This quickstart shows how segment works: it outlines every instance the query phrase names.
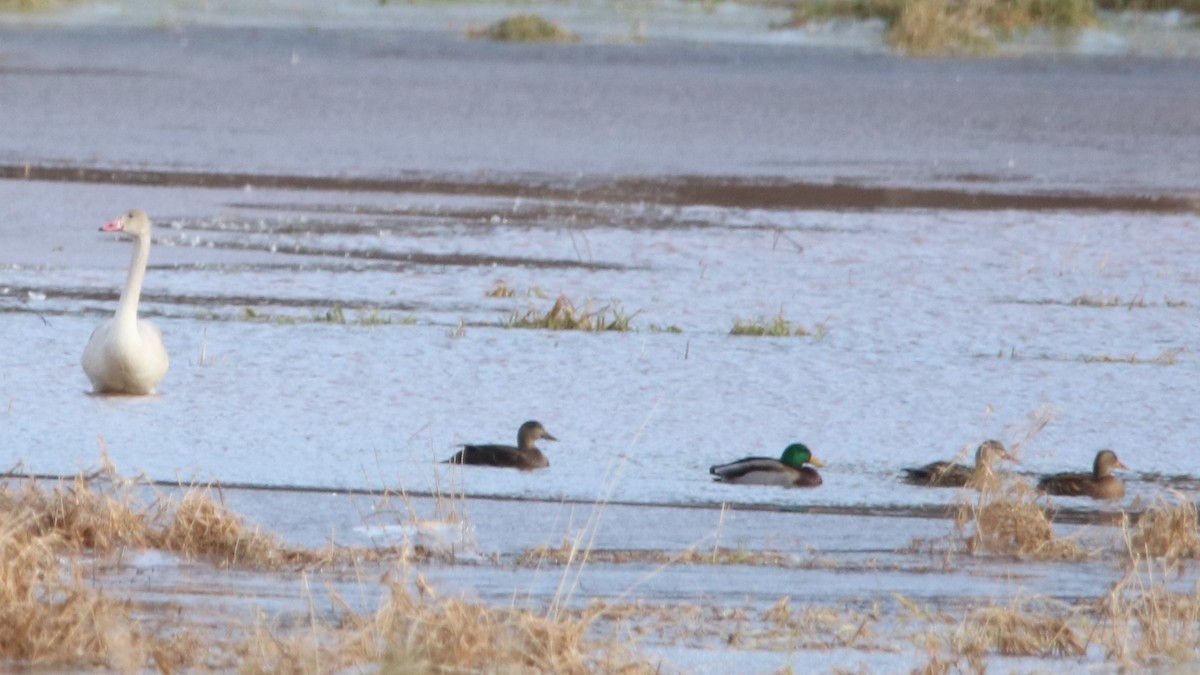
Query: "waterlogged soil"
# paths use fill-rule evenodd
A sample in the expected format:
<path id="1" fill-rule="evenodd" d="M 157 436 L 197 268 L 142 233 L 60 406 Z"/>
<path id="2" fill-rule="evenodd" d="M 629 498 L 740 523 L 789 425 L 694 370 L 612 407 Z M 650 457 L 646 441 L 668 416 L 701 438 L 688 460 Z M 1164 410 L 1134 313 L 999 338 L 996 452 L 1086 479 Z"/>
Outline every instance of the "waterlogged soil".
<path id="1" fill-rule="evenodd" d="M 125 32 L 114 50 L 111 30 L 4 30 L 0 95 L 6 113 L 0 167 L 0 341 L 0 420 L 5 464 L 45 478 L 73 474 L 107 454 L 120 470 L 161 484 L 220 481 L 229 507 L 294 544 L 366 546 L 406 542 L 438 554 L 412 561 L 435 587 L 497 605 L 608 602 L 645 629 L 644 646 L 676 668 L 703 671 L 854 668 L 903 673 L 928 661 L 931 636 L 950 634 L 971 608 L 1038 598 L 1063 616 L 1085 612 L 1126 574 L 1119 520 L 1166 499 L 1194 499 L 1200 480 L 1195 461 L 1200 235 L 1195 186 L 1200 173 L 1195 64 L 1137 61 L 911 62 L 727 45 L 627 51 L 629 46 L 518 50 L 415 35 L 403 47 L 378 33 L 227 29 Z M 1090 554 L 1066 563 L 967 554 L 947 508 L 970 496 L 902 483 L 901 468 L 969 455 L 987 437 L 1010 445 L 1021 461 L 1004 469 L 1030 482 L 1043 472 L 1087 469 L 1098 448 L 1113 447 L 1128 467 L 1124 500 L 1049 499 L 1059 535 L 1076 537 Z M 300 621 L 316 606 L 333 616 L 334 595 L 366 612 L 380 602 L 379 569 L 317 573 L 226 571 L 156 553 L 135 553 L 109 569 L 102 583 L 150 602 L 208 608 L 215 618 L 263 612 Z M 145 207 L 157 222 L 141 312 L 162 329 L 173 367 L 153 398 L 90 396 L 78 360 L 90 331 L 112 313 L 128 266 L 129 245 L 94 230 L 132 206 Z M 819 489 L 791 490 L 714 485 L 707 467 L 750 454 L 773 455 L 800 440 L 827 463 Z M 560 441 L 542 445 L 552 466 L 532 473 L 440 465 L 463 442 L 510 442 L 522 421 L 537 418 Z M 548 310 L 561 293 L 578 307 L 629 320 L 625 333 L 508 328 L 513 318 Z M 1113 669 L 1095 643 L 1078 656 L 988 657 L 999 670 Z M 804 641 L 795 628 L 770 632 L 782 597 L 792 609 L 828 612 Z M 801 336 L 734 337 L 735 321 L 771 323 L 781 317 Z M 583 569 L 527 554 L 564 545 L 597 551 Z M 661 608 L 704 630 L 661 626 Z M 1131 123 L 1150 104 L 1159 114 L 1152 129 Z M 1190 567 L 1171 582 L 1184 591 L 1196 584 Z M 704 115 L 678 101 L 714 101 Z M 584 98 L 572 81 L 610 94 Z"/>

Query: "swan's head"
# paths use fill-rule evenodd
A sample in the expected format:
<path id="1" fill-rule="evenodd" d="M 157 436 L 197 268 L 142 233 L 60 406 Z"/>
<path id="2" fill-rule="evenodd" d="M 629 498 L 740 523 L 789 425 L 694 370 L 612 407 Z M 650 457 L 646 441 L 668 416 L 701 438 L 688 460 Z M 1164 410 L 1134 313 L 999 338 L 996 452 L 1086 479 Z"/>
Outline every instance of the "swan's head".
<path id="1" fill-rule="evenodd" d="M 122 233 L 135 238 L 145 236 L 149 236 L 151 228 L 151 222 L 147 214 L 142 209 L 134 209 L 100 227 L 100 231 Z"/>

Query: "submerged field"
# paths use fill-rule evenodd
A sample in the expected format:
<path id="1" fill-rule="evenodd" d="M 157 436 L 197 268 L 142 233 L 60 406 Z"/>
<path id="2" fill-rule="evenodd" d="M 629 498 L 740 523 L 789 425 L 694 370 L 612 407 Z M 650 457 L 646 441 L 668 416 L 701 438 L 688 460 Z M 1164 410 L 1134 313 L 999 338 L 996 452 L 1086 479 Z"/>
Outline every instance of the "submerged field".
<path id="1" fill-rule="evenodd" d="M 4 30 L 0 59 L 0 341 L 0 429 L 8 472 L 0 492 L 0 662 L 10 667 L 273 671 L 926 672 L 1189 669 L 1197 665 L 1195 399 L 1200 298 L 1196 70 L 1185 62 L 1036 59 L 1011 63 L 913 62 L 741 45 L 519 47 L 416 34 L 225 27 L 163 31 L 37 28 Z M 157 224 L 140 314 L 162 328 L 172 367 L 155 397 L 92 397 L 78 360 L 92 330 L 113 312 L 129 261 L 130 246 L 95 228 L 134 205 L 147 209 Z M 825 461 L 822 487 L 800 491 L 714 484 L 707 467 L 749 455 L 774 455 L 799 440 Z M 987 438 L 1000 439 L 1017 458 L 985 493 L 916 487 L 900 480 L 902 468 L 969 456 Z M 551 467 L 531 473 L 440 464 L 466 442 L 514 442 L 518 425 L 535 418 L 560 440 L 542 445 Z M 1112 502 L 1038 496 L 1029 488 L 1043 472 L 1085 470 L 1105 446 L 1122 457 L 1127 496 Z"/>
<path id="2" fill-rule="evenodd" d="M 150 191 L 216 218 L 177 213 L 161 216 L 143 312 L 163 327 L 174 361 L 160 394 L 150 399 L 89 397 L 76 359 L 89 331 L 116 299 L 110 288 L 129 250 L 121 243 L 59 234 L 64 257 L 99 246 L 115 267 L 11 264 L 3 268 L 5 340 L 39 345 L 4 355 L 5 429 L 16 461 L 9 508 L 21 509 L 35 489 L 69 494 L 115 491 L 114 501 L 142 500 L 148 524 L 72 535 L 72 517 L 15 517 L 68 529 L 43 546 L 64 547 L 74 590 L 137 618 L 137 649 L 100 639 L 80 654 L 14 650 L 11 658 L 63 663 L 239 664 L 249 670 L 403 662 L 473 669 L 502 660 L 532 670 L 858 670 L 886 672 L 1046 668 L 1058 663 L 1095 669 L 1191 664 L 1195 658 L 1195 490 L 1185 439 L 1197 422 L 1186 393 L 1194 379 L 1196 225 L 1183 200 L 1161 200 L 1150 210 L 922 210 L 815 211 L 566 201 L 533 192 L 521 197 L 163 187 Z M 1013 484 L 988 497 L 903 484 L 900 468 L 968 454 L 988 436 L 1003 440 L 1022 460 L 1005 468 Z M 828 463 L 821 488 L 794 491 L 713 484 L 706 467 L 748 454 L 773 454 L 793 440 L 805 440 Z M 535 473 L 439 465 L 462 442 L 509 440 L 528 417 L 542 421 L 561 441 L 542 444 L 552 467 Z M 1085 468 L 1098 446 L 1114 447 L 1129 466 L 1125 500 L 1035 497 L 1026 487 L 1040 472 Z M 9 180 L 11 195 L 103 194 L 113 188 L 80 182 Z M 54 479 L 93 465 L 102 446 L 137 482 L 111 475 L 58 487 Z M 481 624 L 490 632 L 447 651 L 444 637 Z M 176 525 L 184 503 L 203 516 Z M 1158 523 L 1159 534 L 1137 533 L 1142 522 Z"/>

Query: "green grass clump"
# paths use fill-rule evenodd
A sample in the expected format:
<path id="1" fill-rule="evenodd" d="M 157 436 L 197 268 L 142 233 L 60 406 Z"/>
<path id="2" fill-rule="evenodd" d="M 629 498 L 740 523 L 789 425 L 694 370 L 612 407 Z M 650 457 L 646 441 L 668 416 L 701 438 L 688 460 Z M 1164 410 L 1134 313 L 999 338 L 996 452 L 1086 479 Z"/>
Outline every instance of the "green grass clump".
<path id="1" fill-rule="evenodd" d="M 582 309 L 578 308 L 564 295 L 560 295 L 549 311 L 542 313 L 533 305 L 524 313 L 514 312 L 503 325 L 509 328 L 527 328 L 557 330 L 602 331 L 612 331 L 625 332 L 631 330 L 631 320 L 638 312 L 626 314 L 617 300 L 593 312 L 590 308 L 590 303 L 586 303 Z"/>
<path id="2" fill-rule="evenodd" d="M 748 320 L 736 319 L 729 334 L 737 336 L 764 336 L 775 337 L 808 336 L 813 334 L 801 326 L 794 326 L 780 314 L 768 323 L 764 320 Z"/>
<path id="3" fill-rule="evenodd" d="M 314 314 L 310 317 L 287 315 L 273 315 L 262 312 L 252 307 L 244 307 L 241 317 L 246 320 L 256 322 L 271 322 L 280 324 L 324 323 L 342 325 L 358 325 L 363 326 L 390 325 L 397 322 L 392 316 L 377 308 L 366 307 L 358 309 L 353 317 L 348 316 L 345 309 L 341 305 L 336 305 L 323 313 Z M 415 325 L 416 319 L 411 315 L 398 321 L 401 325 Z"/>
<path id="4" fill-rule="evenodd" d="M 312 320 L 316 323 L 327 323 L 344 325 L 349 324 L 364 326 L 389 325 L 395 322 L 391 316 L 383 312 L 378 308 L 361 308 L 357 310 L 353 318 L 347 317 L 345 309 L 339 305 L 335 306 L 323 314 L 315 315 Z M 400 322 L 405 325 L 411 325 L 415 323 L 415 318 L 410 316 Z"/>
<path id="5" fill-rule="evenodd" d="M 537 15 L 514 15 L 499 21 L 481 30 L 473 30 L 468 33 L 469 37 L 489 39 L 496 41 L 523 43 L 560 43 L 577 42 L 579 38 L 560 26 Z"/>
<path id="6" fill-rule="evenodd" d="M 684 332 L 682 328 L 674 324 L 663 325 L 655 324 L 651 324 L 649 327 L 650 332 L 658 333 L 681 334 Z"/>

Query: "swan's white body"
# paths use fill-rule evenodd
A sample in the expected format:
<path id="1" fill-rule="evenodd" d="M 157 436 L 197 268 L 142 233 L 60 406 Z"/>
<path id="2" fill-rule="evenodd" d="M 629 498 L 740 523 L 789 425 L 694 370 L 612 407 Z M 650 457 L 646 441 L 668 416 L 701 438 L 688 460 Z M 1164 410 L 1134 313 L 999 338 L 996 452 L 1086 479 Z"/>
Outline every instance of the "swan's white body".
<path id="1" fill-rule="evenodd" d="M 151 223 L 144 211 L 136 209 L 101 227 L 102 232 L 120 232 L 134 239 L 134 250 L 128 277 L 115 316 L 97 328 L 91 336 L 82 357 L 82 365 L 96 393 L 110 393 L 140 395 L 153 394 L 168 371 L 169 362 L 160 331 L 151 322 L 137 319 L 137 310 L 151 243 Z"/>

